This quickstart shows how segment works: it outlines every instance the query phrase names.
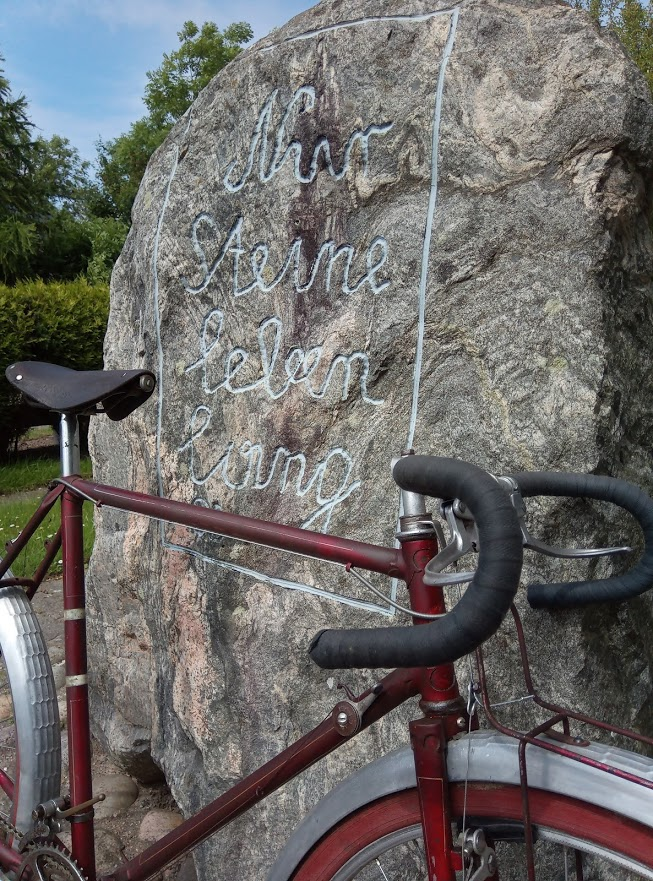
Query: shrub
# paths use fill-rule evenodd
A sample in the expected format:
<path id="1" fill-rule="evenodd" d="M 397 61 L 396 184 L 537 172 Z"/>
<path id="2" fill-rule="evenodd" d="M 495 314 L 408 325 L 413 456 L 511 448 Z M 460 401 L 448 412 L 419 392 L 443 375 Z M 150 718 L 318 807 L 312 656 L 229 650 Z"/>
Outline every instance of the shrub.
<path id="1" fill-rule="evenodd" d="M 27 281 L 12 287 L 0 286 L 0 456 L 5 457 L 17 438 L 31 425 L 48 422 L 47 414 L 25 405 L 4 377 L 4 369 L 16 360 L 31 360 L 48 361 L 83 371 L 102 368 L 103 342 L 108 318 L 109 298 L 107 285 L 90 285 L 84 278 L 68 282 Z"/>
<path id="2" fill-rule="evenodd" d="M 85 226 L 92 246 L 92 254 L 87 266 L 86 273 L 88 280 L 93 284 L 109 283 L 113 266 L 123 247 L 129 229 L 128 225 L 115 218 L 109 217 L 98 217 L 86 222 Z"/>

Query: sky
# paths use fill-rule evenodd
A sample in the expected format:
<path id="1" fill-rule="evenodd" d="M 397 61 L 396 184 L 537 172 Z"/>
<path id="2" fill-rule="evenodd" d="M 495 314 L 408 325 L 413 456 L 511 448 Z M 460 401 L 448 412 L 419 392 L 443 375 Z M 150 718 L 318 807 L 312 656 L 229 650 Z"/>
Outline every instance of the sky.
<path id="1" fill-rule="evenodd" d="M 252 26 L 256 40 L 312 5 L 317 0 L 241 0 L 237 4 L 216 0 L 0 0 L 0 53 L 4 58 L 4 75 L 9 81 L 13 98 L 24 95 L 29 103 L 28 113 L 37 133 L 47 137 L 57 134 L 68 139 L 84 159 L 93 161 L 96 154 L 95 145 L 98 139 L 109 140 L 127 131 L 131 123 L 145 115 L 146 110 L 142 102 L 147 72 L 160 66 L 164 54 L 174 51 L 179 45 L 177 34 L 187 19 L 197 22 L 214 21 L 221 30 L 234 21 L 246 21 Z"/>

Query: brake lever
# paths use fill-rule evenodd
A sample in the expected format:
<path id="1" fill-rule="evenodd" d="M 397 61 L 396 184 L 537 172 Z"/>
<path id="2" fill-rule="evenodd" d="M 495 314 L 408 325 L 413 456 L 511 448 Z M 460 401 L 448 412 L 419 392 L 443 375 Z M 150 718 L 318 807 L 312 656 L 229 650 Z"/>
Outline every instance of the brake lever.
<path id="1" fill-rule="evenodd" d="M 442 514 L 449 528 L 451 540 L 440 552 L 427 563 L 424 572 L 424 584 L 429 585 L 438 585 L 462 583 L 471 580 L 473 573 L 452 573 L 445 575 L 440 574 L 443 569 L 455 562 L 467 552 L 478 549 L 478 535 L 475 523 L 471 517 L 465 517 L 465 511 L 457 501 L 445 503 L 442 507 Z"/>
<path id="2" fill-rule="evenodd" d="M 441 512 L 447 523 L 451 534 L 451 541 L 434 557 L 427 564 L 424 571 L 424 584 L 431 586 L 446 586 L 470 582 L 474 576 L 474 571 L 443 573 L 443 569 L 455 562 L 468 552 L 478 550 L 478 536 L 474 522 L 457 500 L 442 505 Z M 615 555 L 632 552 L 632 548 L 628 546 L 619 546 L 604 548 L 565 548 L 549 545 L 531 536 L 526 525 L 526 507 L 517 483 L 512 477 L 497 477 L 497 481 L 506 487 L 512 504 L 517 514 L 524 547 L 546 556 L 564 559 L 581 559 Z"/>
<path id="3" fill-rule="evenodd" d="M 547 556 L 565 559 L 579 559 L 614 555 L 632 552 L 632 548 L 628 546 L 601 548 L 580 549 L 562 548 L 548 545 L 528 535 L 524 542 L 524 547 L 530 549 Z"/>
<path id="4" fill-rule="evenodd" d="M 497 477 L 498 482 L 502 483 L 508 490 L 511 502 L 517 514 L 522 536 L 524 548 L 529 549 L 546 556 L 565 559 L 578 559 L 608 556 L 632 552 L 632 548 L 628 546 L 601 548 L 578 549 L 551 546 L 531 536 L 526 525 L 526 508 L 517 483 L 512 477 Z"/>
<path id="5" fill-rule="evenodd" d="M 468 571 L 448 573 L 434 572 L 427 574 L 425 569 L 424 583 L 430 586 L 447 586 L 471 582 L 475 574 L 475 571 Z"/>

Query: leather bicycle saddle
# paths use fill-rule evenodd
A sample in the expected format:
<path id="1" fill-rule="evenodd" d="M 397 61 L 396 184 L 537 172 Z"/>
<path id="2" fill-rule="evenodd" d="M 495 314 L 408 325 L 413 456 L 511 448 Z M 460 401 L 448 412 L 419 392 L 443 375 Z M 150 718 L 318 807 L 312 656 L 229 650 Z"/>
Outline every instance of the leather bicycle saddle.
<path id="1" fill-rule="evenodd" d="M 34 406 L 61 413 L 78 414 L 105 412 L 114 422 L 123 419 L 149 398 L 155 387 L 156 382 L 154 374 L 146 370 L 79 371 L 44 362 L 24 361 L 10 365 L 6 370 L 6 376 L 11 385 L 23 394 L 27 401 Z"/>

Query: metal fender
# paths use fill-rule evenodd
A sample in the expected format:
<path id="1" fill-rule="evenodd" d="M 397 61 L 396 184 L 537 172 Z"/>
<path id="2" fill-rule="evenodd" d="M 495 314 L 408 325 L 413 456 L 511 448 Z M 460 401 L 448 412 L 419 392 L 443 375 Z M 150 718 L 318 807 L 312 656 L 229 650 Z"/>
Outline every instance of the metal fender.
<path id="1" fill-rule="evenodd" d="M 287 881 L 307 853 L 331 828 L 353 812 L 380 798 L 416 786 L 416 780 L 412 751 L 409 746 L 404 746 L 367 765 L 338 785 L 319 802 L 295 831 L 279 855 L 268 876 L 266 881 Z M 653 801 L 650 790 L 635 783 L 609 775 L 599 769 L 530 745 L 526 750 L 529 786 L 576 798 L 582 795 L 583 801 L 595 804 L 653 827 Z M 518 740 L 492 731 L 483 730 L 460 736 L 449 742 L 447 756 L 448 775 L 451 781 L 473 780 L 519 786 Z M 603 744 L 592 743 L 582 747 L 565 747 L 594 761 L 605 763 L 653 782 L 653 759 Z"/>

